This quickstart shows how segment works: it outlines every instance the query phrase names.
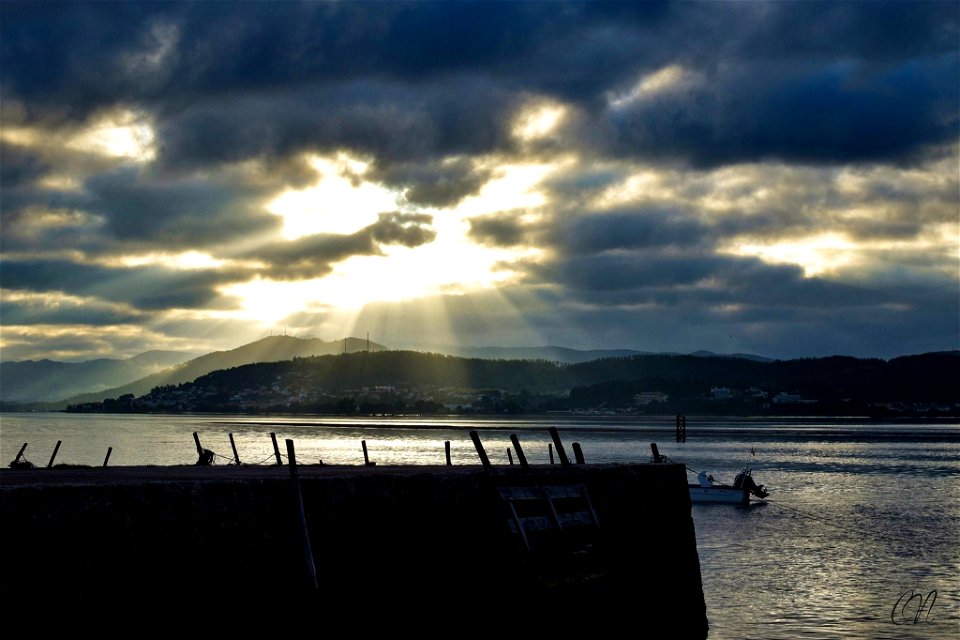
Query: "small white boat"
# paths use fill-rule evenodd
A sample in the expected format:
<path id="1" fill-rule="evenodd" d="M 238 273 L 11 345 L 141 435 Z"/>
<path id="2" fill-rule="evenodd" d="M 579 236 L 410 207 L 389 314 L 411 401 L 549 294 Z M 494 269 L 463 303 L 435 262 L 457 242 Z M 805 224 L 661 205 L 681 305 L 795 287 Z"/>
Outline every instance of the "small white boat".
<path id="1" fill-rule="evenodd" d="M 717 482 L 703 470 L 697 476 L 698 484 L 688 484 L 691 503 L 722 503 L 748 505 L 752 495 L 761 500 L 769 495 L 762 485 L 756 484 L 752 477 L 751 468 L 745 468 L 736 476 L 732 486 Z M 651 443 L 652 459 L 654 463 L 676 463 L 667 456 L 660 454 L 656 443 Z M 688 467 L 687 471 L 694 471 Z"/>
<path id="2" fill-rule="evenodd" d="M 752 478 L 750 469 L 746 468 L 736 476 L 733 486 L 717 482 L 703 470 L 697 475 L 698 484 L 688 484 L 690 495 L 691 503 L 710 503 L 749 504 L 751 495 L 761 499 L 769 495 L 762 485 L 757 485 Z"/>

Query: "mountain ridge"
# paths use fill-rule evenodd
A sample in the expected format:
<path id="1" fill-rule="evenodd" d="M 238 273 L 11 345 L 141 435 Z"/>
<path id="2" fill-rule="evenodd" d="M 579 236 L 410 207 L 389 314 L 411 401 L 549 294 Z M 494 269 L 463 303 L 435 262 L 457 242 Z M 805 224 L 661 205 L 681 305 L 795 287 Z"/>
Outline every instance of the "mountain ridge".
<path id="1" fill-rule="evenodd" d="M 332 341 L 324 341 L 318 338 L 298 338 L 291 336 L 269 336 L 233 349 L 207 353 L 175 366 L 137 379 L 130 382 L 100 391 L 64 396 L 55 401 L 43 403 L 42 409 L 52 410 L 65 408 L 66 405 L 100 401 L 106 398 L 115 398 L 129 394 L 136 396 L 144 395 L 155 387 L 190 382 L 213 371 L 229 369 L 239 366 L 261 362 L 274 362 L 318 355 L 333 355 L 367 350 L 368 346 L 370 351 L 383 351 L 387 348 L 377 343 L 353 337 Z"/>
<path id="2" fill-rule="evenodd" d="M 55 401 L 71 395 L 106 390 L 129 381 L 149 375 L 196 357 L 195 353 L 172 351 L 151 350 L 125 359 L 101 358 L 79 362 L 66 362 L 47 359 L 0 362 L 0 399 L 5 402 L 32 402 Z"/>

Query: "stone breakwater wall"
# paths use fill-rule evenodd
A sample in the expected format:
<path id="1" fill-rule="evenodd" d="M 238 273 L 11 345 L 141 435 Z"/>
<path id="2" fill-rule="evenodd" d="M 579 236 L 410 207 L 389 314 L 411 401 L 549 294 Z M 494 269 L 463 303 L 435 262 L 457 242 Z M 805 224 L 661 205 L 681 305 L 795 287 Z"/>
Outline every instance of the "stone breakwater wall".
<path id="1" fill-rule="evenodd" d="M 0 594 L 8 602 L 91 603 L 134 602 L 147 607 L 175 601 L 190 609 L 214 597 L 230 602 L 290 602 L 321 608 L 328 616 L 340 606 L 360 605 L 368 611 L 426 607 L 468 613 L 492 606 L 504 611 L 532 605 L 602 624 L 646 626 L 649 621 L 667 622 L 673 637 L 706 637 L 707 624 L 697 551 L 684 467 L 672 464 L 507 467 L 485 472 L 479 467 L 298 467 L 299 485 L 318 584 L 317 591 L 310 588 L 294 486 L 285 467 L 116 467 L 97 469 L 0 470 L 0 512 L 4 525 Z M 541 488 L 554 485 L 585 487 L 598 526 L 538 532 L 524 545 L 500 486 Z"/>

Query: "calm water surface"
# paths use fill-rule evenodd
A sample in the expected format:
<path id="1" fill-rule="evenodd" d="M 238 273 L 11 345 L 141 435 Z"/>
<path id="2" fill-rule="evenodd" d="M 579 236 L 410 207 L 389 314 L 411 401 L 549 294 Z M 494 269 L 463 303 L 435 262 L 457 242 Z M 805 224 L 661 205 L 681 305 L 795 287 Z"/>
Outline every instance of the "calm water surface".
<path id="1" fill-rule="evenodd" d="M 960 424 L 878 424 L 853 420 L 766 420 L 688 421 L 688 442 L 674 443 L 672 421 L 535 417 L 530 420 L 262 418 L 223 416 L 123 416 L 50 414 L 1 414 L 0 419 L 0 460 L 6 465 L 24 442 L 30 442 L 25 455 L 35 464 L 46 465 L 57 439 L 63 441 L 56 463 L 100 465 L 108 447 L 113 447 L 110 465 L 192 464 L 197 458 L 191 433 L 197 430 L 204 446 L 218 453 L 217 464 L 227 464 L 231 451 L 227 434 L 233 432 L 243 463 L 269 463 L 273 456 L 269 433 L 295 440 L 298 458 L 302 463 L 362 464 L 361 438 L 367 441 L 372 459 L 381 464 L 443 464 L 445 439 L 452 442 L 453 464 L 479 464 L 467 431 L 478 427 L 494 464 L 506 464 L 510 433 L 518 433 L 530 462 L 547 462 L 549 437 L 544 427 L 558 425 L 566 442 L 580 441 L 589 462 L 647 462 L 650 442 L 657 442 L 662 453 L 692 469 L 709 471 L 719 480 L 730 481 L 743 466 L 752 466 L 756 480 L 771 489 L 770 503 L 744 508 L 695 504 L 693 511 L 711 639 L 886 638 L 960 638 Z"/>

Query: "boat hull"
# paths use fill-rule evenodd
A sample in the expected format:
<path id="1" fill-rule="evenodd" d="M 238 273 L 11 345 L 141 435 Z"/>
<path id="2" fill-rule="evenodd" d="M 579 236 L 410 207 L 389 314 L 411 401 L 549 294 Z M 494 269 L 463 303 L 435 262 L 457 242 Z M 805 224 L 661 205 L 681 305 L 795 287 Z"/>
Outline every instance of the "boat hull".
<path id="1" fill-rule="evenodd" d="M 714 503 L 745 504 L 749 504 L 749 492 L 745 489 L 740 489 L 733 487 L 721 487 L 715 486 L 709 487 L 705 487 L 698 485 L 689 485 L 691 503 Z"/>

